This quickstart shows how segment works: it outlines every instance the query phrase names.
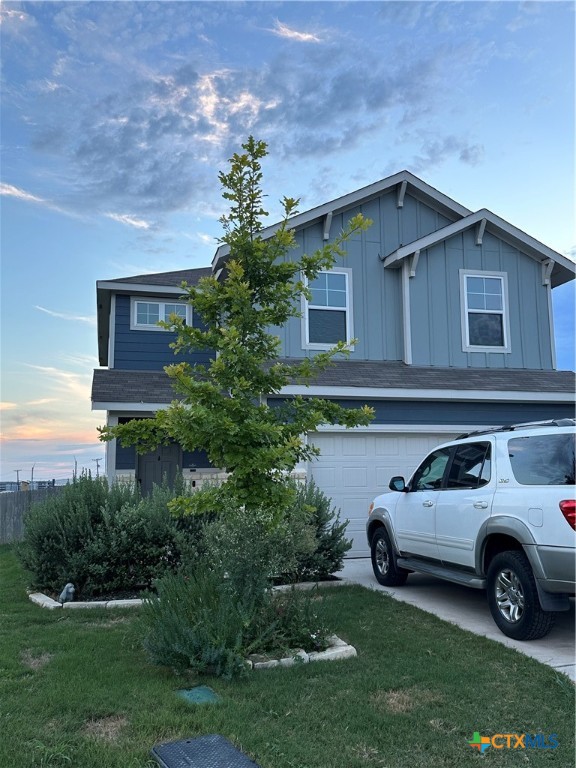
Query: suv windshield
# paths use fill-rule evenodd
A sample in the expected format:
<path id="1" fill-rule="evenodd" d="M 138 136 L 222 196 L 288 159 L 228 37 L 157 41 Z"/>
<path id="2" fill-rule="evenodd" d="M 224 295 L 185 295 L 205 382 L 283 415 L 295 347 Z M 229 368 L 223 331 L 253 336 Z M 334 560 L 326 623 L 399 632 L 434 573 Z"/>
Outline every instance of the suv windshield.
<path id="1" fill-rule="evenodd" d="M 542 435 L 512 438 L 508 442 L 508 450 L 513 473 L 516 480 L 523 485 L 570 485 L 575 483 L 575 436 L 571 434 L 544 434 Z"/>

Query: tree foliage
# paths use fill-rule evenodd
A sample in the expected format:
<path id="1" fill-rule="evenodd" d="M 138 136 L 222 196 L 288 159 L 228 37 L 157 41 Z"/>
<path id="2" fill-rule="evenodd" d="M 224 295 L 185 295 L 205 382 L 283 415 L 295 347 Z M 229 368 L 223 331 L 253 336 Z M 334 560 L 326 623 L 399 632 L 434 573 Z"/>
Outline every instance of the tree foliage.
<path id="1" fill-rule="evenodd" d="M 219 173 L 224 198 L 230 202 L 229 213 L 221 218 L 224 234 L 220 241 L 228 253 L 223 271 L 201 279 L 197 285 L 183 285 L 186 297 L 204 327 L 191 327 L 175 315 L 163 326 L 176 331 L 175 353 L 190 350 L 215 350 L 217 354 L 208 364 L 175 363 L 166 369 L 180 398 L 149 420 L 140 420 L 101 429 L 101 440 L 119 438 L 124 445 L 134 444 L 139 452 L 144 452 L 176 440 L 186 451 L 205 450 L 212 465 L 226 469 L 230 477 L 220 490 L 212 489 L 184 499 L 174 506 L 183 514 L 207 510 L 227 498 L 249 510 L 265 507 L 280 515 L 292 492 L 284 481 L 287 472 L 319 453 L 301 437 L 323 425 L 337 423 L 349 428 L 369 423 L 373 415 L 370 408 L 346 409 L 327 399 L 294 397 L 279 407 L 271 407 L 266 398 L 279 394 L 284 386 L 294 382 L 308 384 L 338 356 L 350 353 L 344 342 L 304 360 L 287 362 L 280 359 L 280 341 L 273 329 L 300 315 L 300 296 L 311 297 L 307 285 L 322 271 L 331 269 L 339 257 L 345 256 L 345 242 L 354 234 L 367 229 L 372 222 L 357 214 L 337 237 L 312 254 L 290 258 L 295 241 L 289 218 L 297 213 L 297 199 L 283 197 L 283 218 L 271 236 L 261 237 L 264 216 L 261 161 L 267 154 L 266 144 L 249 137 L 241 154 L 235 153 L 229 162 L 229 173 Z"/>

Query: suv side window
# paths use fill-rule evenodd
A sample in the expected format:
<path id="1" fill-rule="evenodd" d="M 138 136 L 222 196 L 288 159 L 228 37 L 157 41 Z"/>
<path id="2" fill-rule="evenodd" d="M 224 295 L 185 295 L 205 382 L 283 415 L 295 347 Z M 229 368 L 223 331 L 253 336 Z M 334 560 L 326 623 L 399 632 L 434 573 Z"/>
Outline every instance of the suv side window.
<path id="1" fill-rule="evenodd" d="M 516 480 L 523 485 L 571 485 L 575 483 L 575 436 L 571 434 L 543 434 L 534 436 L 512 438 L 508 442 L 508 451 L 513 474 Z"/>
<path id="2" fill-rule="evenodd" d="M 482 487 L 490 481 L 491 475 L 491 446 L 489 442 L 467 443 L 456 446 L 445 486 L 446 489 L 470 489 Z"/>
<path id="3" fill-rule="evenodd" d="M 441 487 L 444 474 L 450 455 L 450 448 L 443 448 L 435 451 L 426 458 L 416 471 L 410 484 L 410 491 L 436 490 Z"/>

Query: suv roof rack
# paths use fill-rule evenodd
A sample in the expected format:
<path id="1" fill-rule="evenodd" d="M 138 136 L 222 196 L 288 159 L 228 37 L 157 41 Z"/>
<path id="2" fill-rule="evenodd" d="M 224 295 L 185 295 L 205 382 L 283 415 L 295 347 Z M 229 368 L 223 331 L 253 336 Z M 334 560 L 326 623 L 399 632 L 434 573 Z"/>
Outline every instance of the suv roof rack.
<path id="1" fill-rule="evenodd" d="M 490 428 L 483 430 L 479 430 L 461 434 L 456 438 L 457 440 L 464 439 L 469 437 L 496 433 L 541 427 L 565 427 L 576 426 L 576 419 L 568 418 L 543 421 L 529 422 Z"/>

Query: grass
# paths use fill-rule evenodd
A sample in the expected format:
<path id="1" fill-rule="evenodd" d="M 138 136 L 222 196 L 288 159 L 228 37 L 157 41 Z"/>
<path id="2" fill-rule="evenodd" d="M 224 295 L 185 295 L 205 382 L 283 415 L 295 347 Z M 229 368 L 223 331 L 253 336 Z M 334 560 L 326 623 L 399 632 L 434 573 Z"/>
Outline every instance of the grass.
<path id="1" fill-rule="evenodd" d="M 359 658 L 256 673 L 241 681 L 175 676 L 171 671 L 149 665 L 140 645 L 137 613 L 93 610 L 68 612 L 43 610 L 26 600 L 26 577 L 9 547 L 0 547 L 0 765 L 12 768 L 60 767 L 83 768 L 140 768 L 156 766 L 149 756 L 150 747 L 159 742 L 211 733 L 223 734 L 264 768 L 450 768 L 477 765 L 574 767 L 574 688 L 568 680 L 547 667 L 487 639 L 474 636 L 385 595 L 354 586 L 326 590 L 327 609 L 338 634 L 357 648 Z M 476 730 L 485 736 L 500 733 L 558 734 L 558 749 L 489 749 L 483 757 L 467 744 Z M 178 698 L 174 691 L 199 684 L 210 685 L 222 699 L 218 704 L 190 705 Z"/>

